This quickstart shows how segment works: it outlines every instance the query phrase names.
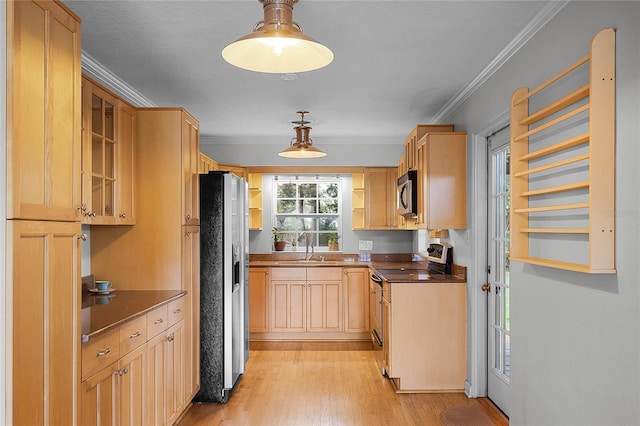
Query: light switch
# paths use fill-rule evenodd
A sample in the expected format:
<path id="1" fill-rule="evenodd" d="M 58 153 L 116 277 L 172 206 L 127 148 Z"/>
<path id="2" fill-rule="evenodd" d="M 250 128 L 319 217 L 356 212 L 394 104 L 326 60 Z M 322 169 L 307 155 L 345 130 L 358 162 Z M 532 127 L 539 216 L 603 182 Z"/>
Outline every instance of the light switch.
<path id="1" fill-rule="evenodd" d="M 372 250 L 373 248 L 373 242 L 370 240 L 359 240 L 359 250 Z"/>

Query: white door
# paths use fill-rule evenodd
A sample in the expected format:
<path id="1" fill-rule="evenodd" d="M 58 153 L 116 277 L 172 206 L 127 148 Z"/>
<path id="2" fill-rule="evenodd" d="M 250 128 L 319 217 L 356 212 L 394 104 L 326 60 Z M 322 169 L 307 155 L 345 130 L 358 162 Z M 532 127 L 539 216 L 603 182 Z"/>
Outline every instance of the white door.
<path id="1" fill-rule="evenodd" d="M 510 353 L 510 302 L 509 256 L 510 232 L 509 218 L 510 206 L 510 185 L 509 162 L 510 155 L 509 138 L 509 128 L 500 131 L 489 139 L 488 184 L 488 263 L 488 285 L 485 289 L 488 296 L 488 340 L 487 344 L 488 376 L 487 386 L 488 396 L 505 414 L 509 415 Z"/>

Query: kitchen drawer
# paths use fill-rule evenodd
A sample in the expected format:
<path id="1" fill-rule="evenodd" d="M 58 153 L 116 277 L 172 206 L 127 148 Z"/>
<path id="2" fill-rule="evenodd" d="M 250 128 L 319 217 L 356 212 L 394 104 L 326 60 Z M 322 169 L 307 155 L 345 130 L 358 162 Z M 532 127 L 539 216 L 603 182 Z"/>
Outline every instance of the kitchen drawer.
<path id="1" fill-rule="evenodd" d="M 167 305 L 163 305 L 146 314 L 146 318 L 147 340 L 157 335 L 165 330 L 168 326 L 168 310 Z"/>
<path id="2" fill-rule="evenodd" d="M 278 268 L 271 268 L 272 280 L 277 281 L 306 281 L 307 277 L 307 267 L 302 267 L 282 268 L 276 267 Z"/>
<path id="3" fill-rule="evenodd" d="M 123 356 L 131 351 L 144 344 L 147 339 L 147 320 L 146 315 L 143 315 L 120 326 L 119 336 L 120 346 L 120 352 Z"/>
<path id="4" fill-rule="evenodd" d="M 313 268 L 307 268 L 307 281 L 342 281 L 342 267 L 319 267 Z"/>
<path id="5" fill-rule="evenodd" d="M 171 326 L 184 319 L 185 313 L 185 299 L 186 298 L 182 297 L 173 301 L 168 304 L 168 326 Z"/>
<path id="6" fill-rule="evenodd" d="M 119 343 L 119 326 L 115 328 L 91 338 L 88 342 L 83 344 L 81 353 L 82 361 L 82 380 L 86 379 L 96 372 L 116 361 L 120 358 Z"/>

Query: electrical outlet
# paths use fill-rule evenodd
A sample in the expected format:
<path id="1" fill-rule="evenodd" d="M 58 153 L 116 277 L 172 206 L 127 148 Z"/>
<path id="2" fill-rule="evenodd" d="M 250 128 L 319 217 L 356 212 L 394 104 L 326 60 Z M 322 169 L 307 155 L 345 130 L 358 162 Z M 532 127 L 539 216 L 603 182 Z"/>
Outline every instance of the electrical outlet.
<path id="1" fill-rule="evenodd" d="M 372 250 L 373 248 L 373 242 L 370 240 L 359 240 L 359 244 L 358 249 L 361 250 Z"/>

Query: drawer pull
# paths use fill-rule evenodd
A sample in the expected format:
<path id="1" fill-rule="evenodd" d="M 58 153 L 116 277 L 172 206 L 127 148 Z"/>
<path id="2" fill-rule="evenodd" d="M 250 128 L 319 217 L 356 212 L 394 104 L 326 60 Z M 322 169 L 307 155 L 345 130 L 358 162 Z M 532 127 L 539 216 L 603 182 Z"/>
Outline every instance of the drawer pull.
<path id="1" fill-rule="evenodd" d="M 173 311 L 174 314 L 178 314 L 182 312 L 182 309 L 177 309 Z"/>
<path id="2" fill-rule="evenodd" d="M 112 350 L 108 347 L 105 348 L 105 349 L 96 353 L 96 357 L 101 357 L 106 355 L 110 353 L 111 351 Z"/>
<path id="3" fill-rule="evenodd" d="M 130 335 L 129 338 L 132 339 L 139 337 L 142 334 L 138 331 L 136 331 L 136 332 Z"/>
<path id="4" fill-rule="evenodd" d="M 163 323 L 163 319 L 161 318 L 157 320 L 153 323 L 157 325 L 158 324 L 159 324 Z"/>

